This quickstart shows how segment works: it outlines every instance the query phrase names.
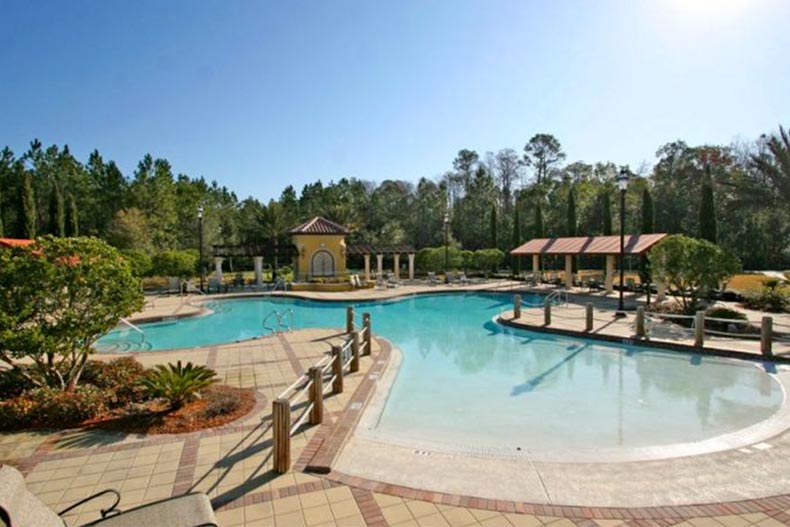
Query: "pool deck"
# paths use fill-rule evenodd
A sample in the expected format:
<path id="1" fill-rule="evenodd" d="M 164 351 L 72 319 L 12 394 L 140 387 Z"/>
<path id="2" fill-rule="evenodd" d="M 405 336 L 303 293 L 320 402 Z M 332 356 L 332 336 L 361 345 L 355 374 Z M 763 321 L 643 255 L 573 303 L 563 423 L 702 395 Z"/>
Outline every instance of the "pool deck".
<path id="1" fill-rule="evenodd" d="M 271 470 L 271 400 L 336 343 L 340 331 L 308 329 L 237 343 L 174 351 L 140 353 L 135 356 L 147 366 L 182 359 L 209 365 L 229 385 L 255 389 L 259 403 L 249 415 L 224 427 L 189 434 L 148 436 L 88 430 L 54 432 L 40 431 L 0 434 L 0 460 L 21 468 L 32 492 L 57 509 L 109 486 L 121 490 L 125 508 L 198 489 L 210 495 L 221 526 L 429 526 L 433 525 L 478 526 L 632 527 L 790 525 L 790 435 L 786 432 L 747 448 L 680 459 L 623 463 L 532 463 L 535 470 L 514 481 L 503 476 L 502 467 L 513 463 L 487 459 L 475 467 L 456 457 L 446 456 L 444 469 L 430 465 L 445 454 L 419 455 L 379 444 L 390 463 L 369 466 L 354 444 L 360 439 L 350 434 L 360 414 L 360 406 L 375 403 L 375 396 L 386 391 L 377 381 L 395 372 L 398 354 L 385 340 L 375 339 L 372 356 L 362 357 L 360 372 L 346 376 L 345 391 L 326 400 L 324 425 L 302 427 L 292 441 L 294 468 L 281 476 Z M 458 291 L 459 286 L 404 286 L 396 289 L 360 291 L 330 296 L 347 300 L 371 299 L 423 292 Z M 159 298 L 143 312 L 148 318 L 200 313 L 201 309 L 174 298 Z M 98 504 L 87 504 L 67 519 L 75 524 L 97 518 Z M 339 470 L 350 462 L 376 473 L 367 478 Z M 706 491 L 723 485 L 730 494 L 712 501 Z M 304 471 L 309 466 L 330 471 L 326 474 Z M 471 491 L 452 486 L 465 479 Z M 657 464 L 665 464 L 676 473 L 664 473 Z M 532 499 L 523 498 L 530 489 L 537 489 Z M 487 289 L 491 283 L 473 287 Z M 397 475 L 403 483 L 390 481 Z"/>

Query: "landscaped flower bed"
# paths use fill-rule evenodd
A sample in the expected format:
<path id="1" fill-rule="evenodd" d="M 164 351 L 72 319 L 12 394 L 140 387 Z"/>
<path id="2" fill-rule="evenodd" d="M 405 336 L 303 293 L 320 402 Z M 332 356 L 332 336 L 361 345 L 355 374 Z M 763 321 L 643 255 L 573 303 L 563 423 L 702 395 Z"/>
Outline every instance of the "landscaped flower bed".
<path id="1" fill-rule="evenodd" d="M 69 428 L 85 426 L 139 433 L 181 433 L 219 426 L 243 416 L 254 407 L 255 397 L 252 391 L 215 384 L 214 372 L 206 367 L 179 364 L 146 369 L 132 357 L 124 357 L 105 362 L 92 360 L 87 363 L 79 385 L 70 391 L 44 386 L 35 386 L 16 370 L 0 371 L 0 430 L 17 430 L 33 428 Z"/>

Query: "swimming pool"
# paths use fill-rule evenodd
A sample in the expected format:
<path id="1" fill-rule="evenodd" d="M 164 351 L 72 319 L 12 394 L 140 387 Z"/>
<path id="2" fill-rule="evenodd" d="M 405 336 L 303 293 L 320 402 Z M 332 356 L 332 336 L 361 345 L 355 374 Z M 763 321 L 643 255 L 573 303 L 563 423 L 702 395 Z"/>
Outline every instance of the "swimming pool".
<path id="1" fill-rule="evenodd" d="M 400 442 L 452 445 L 511 452 L 557 448 L 633 448 L 700 442 L 759 424 L 778 412 L 785 399 L 783 386 L 756 364 L 685 354 L 507 328 L 493 322 L 492 318 L 512 305 L 510 295 L 486 293 L 420 295 L 388 301 L 357 303 L 357 312 L 371 312 L 375 333 L 389 339 L 402 353 L 402 362 L 382 411 L 368 431 L 372 436 Z M 344 326 L 345 304 L 268 297 L 217 301 L 214 315 L 143 326 L 150 349 L 186 348 L 252 338 L 262 333 L 262 318 L 273 309 L 293 308 L 295 328 Z M 99 346 L 111 347 L 123 337 L 117 331 L 102 339 Z"/>

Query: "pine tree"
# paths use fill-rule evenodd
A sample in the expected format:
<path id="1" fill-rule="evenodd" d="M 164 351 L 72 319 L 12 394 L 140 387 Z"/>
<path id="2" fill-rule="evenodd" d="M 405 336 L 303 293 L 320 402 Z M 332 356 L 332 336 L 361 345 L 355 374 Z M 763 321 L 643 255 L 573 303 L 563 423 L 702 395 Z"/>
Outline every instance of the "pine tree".
<path id="1" fill-rule="evenodd" d="M 491 225 L 490 223 L 491 243 L 491 248 L 497 248 L 498 246 L 497 219 L 497 215 L 496 204 L 492 204 L 490 217 Z"/>
<path id="2" fill-rule="evenodd" d="M 65 227 L 65 234 L 69 237 L 75 237 L 79 236 L 79 232 L 78 209 L 73 195 L 69 194 L 66 212 Z"/>
<path id="3" fill-rule="evenodd" d="M 572 237 L 576 236 L 577 228 L 576 208 L 575 197 L 575 193 L 573 187 L 571 187 L 568 194 L 567 213 L 567 236 Z"/>
<path id="4" fill-rule="evenodd" d="M 513 228 L 513 235 L 512 244 L 514 249 L 521 245 L 521 233 L 520 218 L 519 205 L 517 201 L 515 205 Z M 520 274 L 520 256 L 512 255 L 512 260 L 511 265 L 513 274 L 516 276 Z"/>
<path id="5" fill-rule="evenodd" d="M 713 243 L 717 243 L 717 229 L 713 187 L 712 179 L 710 173 L 710 167 L 706 165 L 706 174 L 703 182 L 701 194 L 700 211 L 699 232 L 700 238 L 707 240 Z"/>
<path id="6" fill-rule="evenodd" d="M 649 188 L 646 187 L 643 191 L 642 198 L 642 215 L 641 234 L 649 234 L 654 232 L 655 228 L 655 216 L 652 197 Z M 649 268 L 649 262 L 647 254 L 643 254 L 640 258 L 640 279 L 642 283 L 650 283 L 651 279 Z"/>
<path id="7" fill-rule="evenodd" d="M 50 195 L 49 212 L 49 220 L 48 233 L 58 237 L 65 237 L 65 217 L 63 196 L 59 185 L 54 184 Z"/>
<path id="8" fill-rule="evenodd" d="M 22 182 L 19 202 L 20 209 L 17 217 L 21 218 L 21 226 L 20 237 L 32 239 L 36 237 L 38 224 L 35 198 L 33 189 L 32 180 L 29 172 L 25 171 L 22 177 Z"/>
<path id="9" fill-rule="evenodd" d="M 3 217 L 2 210 L 2 192 L 0 188 L 0 237 L 4 237 L 4 231 L 3 220 L 2 215 Z"/>
<path id="10" fill-rule="evenodd" d="M 541 204 L 538 202 L 535 209 L 535 214 L 534 229 L 536 238 L 543 238 L 545 234 L 544 233 L 544 225 Z"/>
<path id="11" fill-rule="evenodd" d="M 602 195 L 602 206 L 603 210 L 602 215 L 603 222 L 602 227 L 602 232 L 604 236 L 609 236 L 613 234 L 612 219 L 611 204 L 610 195 L 608 192 L 604 191 Z"/>

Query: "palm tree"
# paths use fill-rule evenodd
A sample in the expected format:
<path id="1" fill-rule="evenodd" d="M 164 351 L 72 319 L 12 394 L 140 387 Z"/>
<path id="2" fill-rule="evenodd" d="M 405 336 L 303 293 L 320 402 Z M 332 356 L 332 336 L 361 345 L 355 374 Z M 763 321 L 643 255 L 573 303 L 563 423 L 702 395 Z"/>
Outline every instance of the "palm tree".
<path id="1" fill-rule="evenodd" d="M 274 262 L 273 279 L 276 279 L 279 266 L 278 257 L 278 251 L 279 239 L 286 233 L 290 226 L 290 219 L 285 209 L 282 204 L 274 200 L 270 200 L 267 206 L 263 208 L 259 214 L 259 222 L 267 236 L 273 241 L 274 249 Z"/>
<path id="2" fill-rule="evenodd" d="M 751 157 L 752 161 L 755 167 L 776 190 L 782 199 L 786 202 L 790 201 L 790 131 L 784 129 L 780 126 L 778 135 L 773 135 L 765 139 L 768 152 L 762 152 Z"/>

